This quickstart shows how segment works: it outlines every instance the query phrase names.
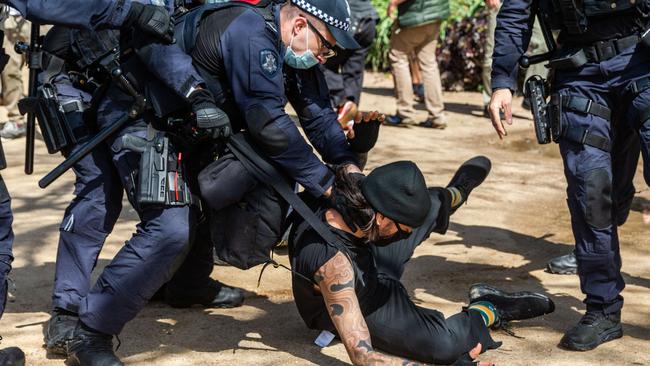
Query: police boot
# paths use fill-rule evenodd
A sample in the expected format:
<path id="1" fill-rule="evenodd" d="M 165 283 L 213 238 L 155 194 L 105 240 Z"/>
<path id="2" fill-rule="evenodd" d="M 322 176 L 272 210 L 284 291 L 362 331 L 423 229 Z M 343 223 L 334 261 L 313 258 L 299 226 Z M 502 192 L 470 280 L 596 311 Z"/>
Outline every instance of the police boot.
<path id="1" fill-rule="evenodd" d="M 47 352 L 58 355 L 67 356 L 67 342 L 72 338 L 79 319 L 77 314 L 60 309 L 55 309 L 44 331 L 44 341 Z"/>
<path id="2" fill-rule="evenodd" d="M 577 261 L 576 256 L 574 250 L 571 253 L 561 256 L 555 258 L 551 260 L 547 263 L 547 272 L 554 274 L 577 274 Z"/>
<path id="3" fill-rule="evenodd" d="M 466 202 L 472 190 L 479 186 L 486 178 L 491 169 L 491 162 L 486 156 L 477 156 L 467 161 L 460 166 L 446 188 L 457 188 L 461 195 L 462 196 L 453 203 L 451 213 L 455 212 L 456 209 Z"/>
<path id="4" fill-rule="evenodd" d="M 72 338 L 68 343 L 67 351 L 68 357 L 64 363 L 68 366 L 125 366 L 114 353 L 113 348 L 112 336 L 92 330 L 79 321 L 75 330 Z"/>
<path id="5" fill-rule="evenodd" d="M 472 285 L 469 291 L 470 304 L 480 301 L 486 301 L 491 303 L 497 308 L 499 321 L 496 327 L 500 326 L 504 322 L 508 322 L 514 320 L 519 320 L 528 319 L 548 314 L 553 312 L 555 308 L 554 302 L 548 297 L 542 294 L 525 291 L 509 293 L 498 289 L 489 285 L 480 283 Z"/>
<path id="6" fill-rule="evenodd" d="M 560 346 L 567 349 L 577 351 L 586 351 L 591 350 L 603 343 L 622 337 L 623 333 L 622 327 L 620 321 L 621 315 L 620 311 L 613 314 L 606 314 L 601 311 L 588 311 L 581 319 L 578 324 L 565 333 L 560 342 Z"/>
<path id="7" fill-rule="evenodd" d="M 165 294 L 165 302 L 175 308 L 187 308 L 196 305 L 201 305 L 210 308 L 233 308 L 241 306 L 244 300 L 244 292 L 240 289 L 224 285 L 217 281 L 211 279 L 209 285 L 199 288 L 192 288 L 172 289 L 171 286 L 167 286 Z"/>
<path id="8" fill-rule="evenodd" d="M 15 347 L 11 347 L 0 350 L 0 366 L 25 366 L 25 355 L 23 351 L 19 348 Z"/>

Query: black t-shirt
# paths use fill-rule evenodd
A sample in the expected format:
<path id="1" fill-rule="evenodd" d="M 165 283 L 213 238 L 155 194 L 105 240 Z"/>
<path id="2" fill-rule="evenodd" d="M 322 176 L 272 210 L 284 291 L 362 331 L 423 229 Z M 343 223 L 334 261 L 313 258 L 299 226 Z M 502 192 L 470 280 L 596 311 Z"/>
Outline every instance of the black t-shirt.
<path id="1" fill-rule="evenodd" d="M 294 297 L 299 313 L 309 328 L 314 329 L 334 331 L 335 327 L 331 321 L 322 295 L 316 291 L 315 282 L 308 282 L 306 277 L 313 281 L 315 272 L 340 251 L 349 256 L 355 271 L 355 289 L 361 309 L 364 315 L 370 313 L 379 306 L 381 296 L 378 284 L 378 276 L 371 250 L 362 240 L 349 233 L 334 228 L 330 229 L 337 236 L 344 247 L 339 249 L 325 242 L 314 229 L 301 219 L 294 224 L 290 239 L 290 254 L 293 270 L 306 278 L 294 274 L 292 280 Z M 325 208 L 321 208 L 316 212 L 320 218 L 324 218 Z"/>

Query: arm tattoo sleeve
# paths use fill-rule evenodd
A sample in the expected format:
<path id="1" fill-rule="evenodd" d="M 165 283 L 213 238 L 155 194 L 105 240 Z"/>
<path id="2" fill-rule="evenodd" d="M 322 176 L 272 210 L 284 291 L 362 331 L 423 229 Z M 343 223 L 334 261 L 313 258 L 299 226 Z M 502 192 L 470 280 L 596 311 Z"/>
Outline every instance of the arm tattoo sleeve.
<path id="1" fill-rule="evenodd" d="M 354 287 L 354 270 L 347 257 L 343 253 L 339 252 L 327 262 L 314 274 L 314 278 L 318 284 L 333 322 L 344 344 L 350 358 L 354 365 L 420 365 L 419 363 L 383 354 L 374 350 L 372 346 L 370 334 L 358 302 Z"/>

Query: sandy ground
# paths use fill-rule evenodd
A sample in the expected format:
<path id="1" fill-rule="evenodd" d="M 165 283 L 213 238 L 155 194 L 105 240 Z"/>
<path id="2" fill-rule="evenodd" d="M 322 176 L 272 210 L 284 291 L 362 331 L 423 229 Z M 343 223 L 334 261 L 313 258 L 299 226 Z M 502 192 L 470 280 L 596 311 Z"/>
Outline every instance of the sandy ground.
<path id="1" fill-rule="evenodd" d="M 443 131 L 408 128 L 384 127 L 377 147 L 370 156 L 368 168 L 401 159 L 412 159 L 420 165 L 430 185 L 445 185 L 460 162 L 478 154 L 488 155 L 493 161 L 493 173 L 453 218 L 448 235 L 434 235 L 419 247 L 402 280 L 417 303 L 452 315 L 466 303 L 468 286 L 481 280 L 510 290 L 525 289 L 543 292 L 552 297 L 558 307 L 555 313 L 536 320 L 512 324 L 516 338 L 503 332 L 494 332 L 495 339 L 505 342 L 503 346 L 482 356 L 499 364 L 520 365 L 637 365 L 650 364 L 650 240 L 642 212 L 650 207 L 650 193 L 639 170 L 635 184 L 639 191 L 627 224 L 621 229 L 621 244 L 624 262 L 623 271 L 627 284 L 623 317 L 625 337 L 586 353 L 573 353 L 559 349 L 557 345 L 562 333 L 581 317 L 582 298 L 577 277 L 552 275 L 542 271 L 547 260 L 570 251 L 572 242 L 561 162 L 556 145 L 539 146 L 535 143 L 529 113 L 516 106 L 516 123 L 505 143 L 499 142 L 486 119 L 481 116 L 481 98 L 479 93 L 446 93 L 449 128 Z M 260 287 L 256 287 L 259 268 L 244 272 L 232 268 L 216 267 L 212 276 L 229 284 L 245 288 L 248 292 L 245 305 L 239 309 L 223 310 L 202 309 L 176 310 L 159 303 L 150 304 L 122 333 L 118 354 L 128 365 L 308 365 L 340 365 L 349 363 L 344 347 L 339 342 L 322 350 L 312 343 L 318 333 L 305 328 L 292 302 L 288 272 L 282 269 L 267 269 Z M 24 141 L 4 142 L 10 167 L 2 172 L 14 200 L 15 259 L 12 275 L 18 289 L 0 324 L 3 346 L 17 345 L 25 350 L 29 365 L 62 365 L 63 359 L 49 358 L 42 347 L 42 329 L 48 317 L 59 223 L 71 196 L 73 175 L 69 173 L 45 191 L 40 189 L 35 182 L 62 159 L 58 156 L 48 156 L 43 145 L 38 145 L 35 175 L 25 177 L 22 165 Z M 390 79 L 383 75 L 368 75 L 362 107 L 392 114 L 394 107 Z M 107 264 L 133 230 L 136 216 L 126 203 L 121 219 L 106 244 L 99 263 L 99 269 Z M 287 264 L 286 253 L 280 253 L 279 260 Z"/>

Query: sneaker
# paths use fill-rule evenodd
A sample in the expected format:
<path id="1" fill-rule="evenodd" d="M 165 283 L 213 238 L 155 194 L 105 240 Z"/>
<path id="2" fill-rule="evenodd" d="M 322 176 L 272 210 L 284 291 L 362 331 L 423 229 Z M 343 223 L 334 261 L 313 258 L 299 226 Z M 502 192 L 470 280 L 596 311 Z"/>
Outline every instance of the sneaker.
<path id="1" fill-rule="evenodd" d="M 67 344 L 72 338 L 78 322 L 79 320 L 78 315 L 68 311 L 56 309 L 53 313 L 44 331 L 44 341 L 46 350 L 50 353 L 58 355 L 67 356 Z"/>
<path id="2" fill-rule="evenodd" d="M 566 332 L 560 342 L 560 346 L 569 350 L 580 351 L 586 351 L 591 350 L 603 343 L 622 337 L 623 333 L 620 321 L 621 316 L 620 312 L 613 314 L 606 314 L 600 311 L 588 311 L 581 319 L 578 324 Z"/>
<path id="3" fill-rule="evenodd" d="M 547 272 L 554 274 L 577 274 L 578 269 L 577 265 L 577 261 L 574 250 L 571 253 L 561 256 L 555 258 L 549 261 L 546 268 Z"/>
<path id="4" fill-rule="evenodd" d="M 25 354 L 20 348 L 16 347 L 11 347 L 0 350 L 0 365 L 5 366 L 25 366 Z"/>
<path id="5" fill-rule="evenodd" d="M 11 121 L 7 121 L 0 132 L 0 137 L 7 139 L 14 139 L 22 137 L 26 135 L 26 127 L 23 123 L 19 125 L 17 122 Z"/>
<path id="6" fill-rule="evenodd" d="M 439 118 L 428 118 L 428 119 L 418 124 L 420 127 L 438 129 L 445 129 L 447 126 L 447 124 Z"/>
<path id="7" fill-rule="evenodd" d="M 533 318 L 554 312 L 555 307 L 554 303 L 548 296 L 538 293 L 525 291 L 509 293 L 486 284 L 480 283 L 471 286 L 469 293 L 469 300 L 470 304 L 480 301 L 486 301 L 491 303 L 496 307 L 498 314 L 498 322 L 492 327 L 499 327 L 504 323 L 514 320 L 520 320 Z"/>
<path id="8" fill-rule="evenodd" d="M 418 103 L 423 103 L 425 102 L 425 98 L 424 85 L 422 84 L 413 84 L 413 88 L 414 100 Z"/>
<path id="9" fill-rule="evenodd" d="M 414 122 L 409 119 L 402 117 L 398 115 L 392 115 L 387 117 L 384 121 L 384 124 L 390 126 L 401 126 L 399 127 L 405 126 Z"/>
<path id="10" fill-rule="evenodd" d="M 114 353 L 113 348 L 112 336 L 95 331 L 85 326 L 82 322 L 78 322 L 73 334 L 72 338 L 68 343 L 68 350 L 67 348 L 68 357 L 64 363 L 68 366 L 125 366 Z"/>
<path id="11" fill-rule="evenodd" d="M 201 305 L 210 308 L 233 308 L 241 306 L 244 300 L 244 291 L 241 289 L 227 286 L 215 280 L 211 280 L 210 284 L 204 288 L 196 288 L 192 289 L 184 288 L 181 290 L 173 290 L 168 285 L 165 292 L 165 302 L 169 305 L 175 308 L 187 308 L 196 305 Z"/>
<path id="12" fill-rule="evenodd" d="M 484 181 L 488 175 L 491 169 L 491 162 L 486 156 L 476 156 L 467 161 L 460 166 L 447 186 L 448 187 L 455 187 L 461 192 L 462 200 L 456 207 L 459 207 L 466 202 L 470 193 Z M 453 213 L 456 210 L 452 210 Z"/>

